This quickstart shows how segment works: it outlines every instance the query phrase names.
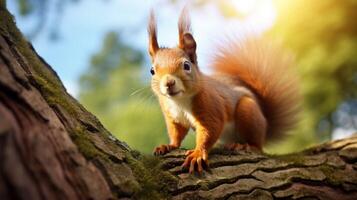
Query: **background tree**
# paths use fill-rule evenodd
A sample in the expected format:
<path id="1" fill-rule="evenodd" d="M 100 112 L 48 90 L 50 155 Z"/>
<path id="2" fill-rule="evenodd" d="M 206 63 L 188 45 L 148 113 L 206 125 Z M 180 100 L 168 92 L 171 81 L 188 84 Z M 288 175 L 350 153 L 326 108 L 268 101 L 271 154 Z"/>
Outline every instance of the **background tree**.
<path id="1" fill-rule="evenodd" d="M 30 39 L 35 39 L 38 35 L 46 26 L 50 26 L 51 31 L 48 36 L 51 40 L 55 40 L 59 38 L 58 32 L 59 32 L 58 28 L 62 17 L 62 15 L 67 6 L 76 3 L 81 0 L 15 0 L 17 4 L 19 12 L 22 17 L 29 18 L 34 18 L 35 22 L 32 27 L 30 31 L 25 34 Z M 54 12 L 55 17 L 49 21 L 49 13 Z"/>
<path id="2" fill-rule="evenodd" d="M 111 135 L 98 120 L 71 96 L 67 92 L 56 73 L 34 50 L 31 44 L 26 41 L 15 25 L 13 17 L 7 12 L 5 0 L 0 0 L 0 161 L 0 199 L 204 199 L 328 199 L 357 199 L 357 174 L 356 170 L 357 152 L 357 137 L 326 143 L 296 154 L 278 156 L 274 156 L 246 151 L 232 152 L 217 150 L 210 152 L 210 170 L 201 176 L 190 175 L 181 170 L 180 166 L 184 159 L 184 150 L 175 150 L 167 155 L 160 157 L 146 156 L 135 151 Z"/>
<path id="3" fill-rule="evenodd" d="M 357 129 L 357 88 L 357 58 L 356 7 L 356 0 L 318 0 L 314 1 L 302 0 L 272 0 L 276 10 L 276 20 L 271 28 L 264 35 L 282 42 L 286 48 L 296 56 L 297 70 L 301 79 L 302 93 L 304 97 L 302 119 L 301 123 L 292 136 L 280 144 L 268 147 L 269 152 L 280 153 L 296 151 L 320 141 L 331 139 L 334 131 L 341 129 L 351 132 Z M 125 43 L 113 33 L 109 33 L 104 40 L 102 49 L 94 56 L 89 66 L 89 71 L 84 73 L 81 83 L 80 100 L 94 113 L 99 117 L 116 136 L 127 141 L 135 148 L 149 153 L 154 146 L 167 140 L 164 126 L 160 111 L 149 88 L 141 89 L 149 85 L 148 68 L 150 63 L 142 57 L 147 54 L 146 49 L 135 49 L 129 42 Z M 40 0 L 17 0 L 20 9 L 24 16 L 45 20 L 46 15 L 41 13 L 48 12 L 53 7 L 60 11 L 79 0 L 54 1 Z M 226 20 L 236 19 L 240 20 L 245 18 L 250 13 L 241 13 L 236 9 L 234 0 L 201 0 L 193 2 L 193 12 L 198 11 L 208 4 L 214 4 Z M 136 55 L 143 54 L 135 58 L 125 57 L 126 52 L 131 52 Z M 193 143 L 193 136 L 189 135 L 187 147 Z M 144 21 L 137 26 L 145 27 Z M 264 1 L 256 1 L 257 6 Z M 136 126 L 139 119 L 141 126 Z M 171 4 L 179 4 L 176 0 Z M 62 12 L 58 12 L 59 19 Z M 125 83 L 125 86 L 117 83 Z M 51 23 L 57 25 L 56 21 Z M 43 5 L 47 9 L 42 9 Z"/>
<path id="4" fill-rule="evenodd" d="M 282 41 L 285 46 L 296 55 L 297 69 L 300 75 L 302 93 L 304 97 L 304 111 L 302 115 L 302 122 L 296 130 L 294 136 L 288 139 L 285 144 L 279 146 L 275 151 L 281 151 L 281 148 L 291 151 L 305 147 L 319 141 L 331 139 L 333 131 L 337 128 L 352 129 L 357 130 L 357 20 L 357 1 L 353 0 L 319 0 L 315 1 L 303 0 L 294 0 L 290 1 L 278 0 L 274 0 L 277 10 L 277 18 L 275 24 L 267 34 L 269 36 Z M 317 133 L 312 136 L 313 132 Z"/>

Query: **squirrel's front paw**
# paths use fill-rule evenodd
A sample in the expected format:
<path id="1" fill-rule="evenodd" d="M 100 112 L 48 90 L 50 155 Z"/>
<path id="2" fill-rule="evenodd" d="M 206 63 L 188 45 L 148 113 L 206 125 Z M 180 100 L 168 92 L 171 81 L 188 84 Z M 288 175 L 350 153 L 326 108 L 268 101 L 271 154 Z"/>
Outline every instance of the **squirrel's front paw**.
<path id="1" fill-rule="evenodd" d="M 186 156 L 187 156 L 182 166 L 184 168 L 189 168 L 189 173 L 193 173 L 195 170 L 195 166 L 197 166 L 196 170 L 201 174 L 203 170 L 203 164 L 207 166 L 208 166 L 208 155 L 207 151 L 198 149 L 194 149 L 196 150 L 190 150 L 186 152 Z"/>
<path id="2" fill-rule="evenodd" d="M 155 148 L 153 153 L 154 153 L 155 156 L 162 155 L 163 155 L 171 151 L 172 150 L 177 148 L 178 147 L 169 144 L 167 145 L 161 145 Z"/>

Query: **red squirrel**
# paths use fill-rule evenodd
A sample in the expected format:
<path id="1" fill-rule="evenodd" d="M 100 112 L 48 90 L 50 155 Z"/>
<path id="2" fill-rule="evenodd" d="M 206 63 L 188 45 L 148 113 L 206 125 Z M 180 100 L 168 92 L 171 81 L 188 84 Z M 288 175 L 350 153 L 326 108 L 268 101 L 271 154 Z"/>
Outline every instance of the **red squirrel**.
<path id="1" fill-rule="evenodd" d="M 151 86 L 159 101 L 166 122 L 170 143 L 166 145 L 162 145 L 154 149 L 154 155 L 161 155 L 179 147 L 191 127 L 196 133 L 196 148 L 186 151 L 186 158 L 182 166 L 189 169 L 190 174 L 195 171 L 202 172 L 204 164 L 208 165 L 208 152 L 218 140 L 222 141 L 226 148 L 233 150 L 247 148 L 262 151 L 263 144 L 268 140 L 279 138 L 296 124 L 297 108 L 299 98 L 296 77 L 289 73 L 290 64 L 288 59 L 280 54 L 272 46 L 266 45 L 258 40 L 244 40 L 244 41 L 229 39 L 213 50 L 215 54 L 212 63 L 213 75 L 206 75 L 201 72 L 197 62 L 196 43 L 191 31 L 191 26 L 187 13 L 184 9 L 178 21 L 179 42 L 177 47 L 171 48 L 158 47 L 157 32 L 155 17 L 152 11 L 148 25 L 149 42 L 148 49 L 152 63 L 151 71 L 152 77 Z"/>

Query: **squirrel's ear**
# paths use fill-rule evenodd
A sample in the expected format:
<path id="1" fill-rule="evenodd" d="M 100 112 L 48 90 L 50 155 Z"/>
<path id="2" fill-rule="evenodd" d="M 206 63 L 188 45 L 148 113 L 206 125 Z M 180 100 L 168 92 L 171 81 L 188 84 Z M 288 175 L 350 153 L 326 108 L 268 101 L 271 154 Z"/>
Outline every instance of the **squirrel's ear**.
<path id="1" fill-rule="evenodd" d="M 153 58 L 158 50 L 159 50 L 159 46 L 157 40 L 157 27 L 155 17 L 153 10 L 151 10 L 149 19 L 148 28 L 149 41 L 149 45 L 148 50 L 151 57 L 153 60 Z"/>
<path id="2" fill-rule="evenodd" d="M 187 13 L 187 9 L 185 8 L 184 8 L 179 19 L 178 25 L 179 35 L 179 43 L 178 47 L 181 49 L 185 51 L 185 52 L 189 57 L 192 63 L 197 64 L 196 47 L 196 43 L 192 34 L 191 33 L 191 26 L 189 18 Z"/>

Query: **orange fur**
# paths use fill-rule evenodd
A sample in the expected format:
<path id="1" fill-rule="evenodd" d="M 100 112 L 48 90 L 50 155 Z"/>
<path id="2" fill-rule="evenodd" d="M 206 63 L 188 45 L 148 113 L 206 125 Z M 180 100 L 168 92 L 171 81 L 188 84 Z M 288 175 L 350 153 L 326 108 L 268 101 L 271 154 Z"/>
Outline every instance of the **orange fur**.
<path id="1" fill-rule="evenodd" d="M 187 156 L 182 166 L 189 167 L 189 172 L 197 171 L 202 172 L 202 163 L 207 163 L 208 152 L 219 139 L 234 146 L 242 141 L 260 151 L 266 139 L 277 137 L 293 125 L 297 108 L 297 93 L 294 79 L 288 76 L 286 60 L 274 51 L 262 47 L 261 43 L 257 44 L 247 40 L 246 43 L 232 42 L 217 50 L 217 54 L 213 63 L 216 74 L 209 76 L 201 73 L 197 64 L 196 51 L 196 43 L 192 34 L 186 11 L 181 14 L 178 25 L 179 33 L 179 45 L 175 48 L 159 48 L 157 43 L 155 22 L 152 13 L 149 24 L 149 51 L 152 61 L 152 88 L 159 100 L 165 119 L 171 144 L 158 146 L 154 151 L 155 154 L 164 154 L 180 146 L 189 129 L 193 128 L 196 132 L 196 146 L 193 150 L 187 151 Z"/>
<path id="2" fill-rule="evenodd" d="M 196 129 L 196 135 L 197 133 L 196 142 L 196 148 L 201 149 L 208 150 L 215 144 L 219 137 L 223 128 L 224 124 L 228 117 L 226 114 L 227 112 L 225 106 L 225 101 L 223 98 L 219 98 L 219 94 L 218 91 L 212 90 L 205 88 L 204 90 L 199 92 L 192 100 L 192 112 L 194 115 L 196 120 L 195 120 L 193 125 Z"/>
<path id="3" fill-rule="evenodd" d="M 180 147 L 182 141 L 186 135 L 188 131 L 188 127 L 185 126 L 174 121 L 172 118 L 168 117 L 167 116 L 166 121 L 168 131 L 170 138 L 170 145 L 171 145 L 176 148 Z"/>
<path id="4" fill-rule="evenodd" d="M 298 82 L 291 72 L 291 59 L 284 54 L 276 47 L 262 40 L 251 40 L 242 41 L 236 40 L 232 40 L 220 46 L 216 52 L 212 67 L 216 73 L 225 74 L 236 79 L 237 84 L 243 84 L 255 93 L 256 96 L 268 123 L 267 136 L 268 140 L 278 139 L 296 124 L 300 101 L 299 92 L 297 88 Z"/>
<path id="5" fill-rule="evenodd" d="M 263 145 L 265 141 L 266 136 L 267 124 L 266 120 L 259 106 L 255 100 L 251 98 L 247 97 L 242 97 L 244 98 L 240 99 L 237 105 L 235 115 L 235 119 L 237 126 L 237 130 L 242 140 L 260 150 L 262 150 Z"/>
<path id="6" fill-rule="evenodd" d="M 152 56 L 155 55 L 159 48 L 159 46 L 157 40 L 157 29 L 156 25 L 155 16 L 153 11 L 151 11 L 149 19 L 148 29 L 149 41 L 149 46 L 148 50 L 150 55 Z"/>
<path id="7" fill-rule="evenodd" d="M 187 13 L 187 9 L 183 9 L 183 10 L 180 16 L 178 24 L 179 36 L 179 43 L 178 47 L 181 49 L 183 49 L 190 59 L 194 64 L 197 64 L 197 59 L 195 51 L 196 51 L 196 43 L 193 37 L 190 32 L 191 32 L 191 24 Z"/>

